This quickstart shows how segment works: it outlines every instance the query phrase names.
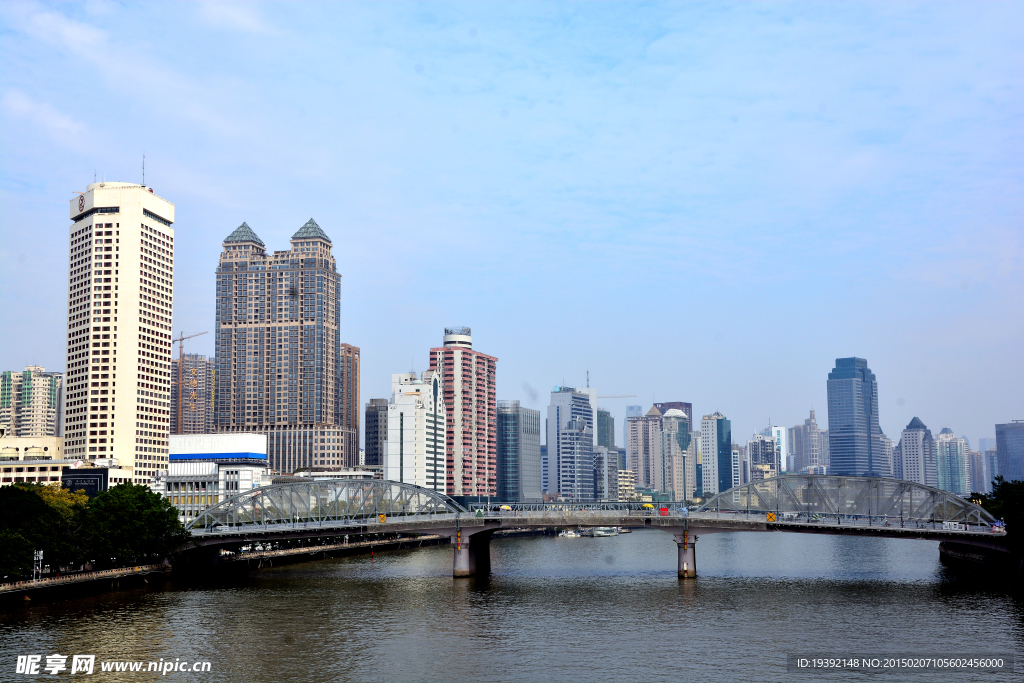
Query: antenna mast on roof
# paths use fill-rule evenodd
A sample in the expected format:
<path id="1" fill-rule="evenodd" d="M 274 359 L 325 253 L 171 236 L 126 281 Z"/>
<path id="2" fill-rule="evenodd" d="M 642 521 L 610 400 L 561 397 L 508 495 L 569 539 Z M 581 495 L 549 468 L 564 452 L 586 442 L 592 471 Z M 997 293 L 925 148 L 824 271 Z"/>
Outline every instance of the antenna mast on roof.
<path id="1" fill-rule="evenodd" d="M 144 188 L 145 186 L 145 155 L 143 152 L 142 163 L 142 184 Z"/>

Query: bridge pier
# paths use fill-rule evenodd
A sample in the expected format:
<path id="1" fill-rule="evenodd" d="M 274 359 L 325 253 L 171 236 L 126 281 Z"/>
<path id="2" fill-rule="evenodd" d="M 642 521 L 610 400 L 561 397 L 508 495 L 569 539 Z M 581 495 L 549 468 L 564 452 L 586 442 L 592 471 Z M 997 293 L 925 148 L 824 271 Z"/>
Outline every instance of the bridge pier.
<path id="1" fill-rule="evenodd" d="M 490 542 L 493 530 L 482 531 L 468 535 L 464 530 L 459 530 L 451 538 L 453 549 L 453 577 L 457 578 L 481 575 L 487 576 L 490 572 Z"/>
<path id="2" fill-rule="evenodd" d="M 678 551 L 678 577 L 681 579 L 689 579 L 696 578 L 695 544 L 697 537 L 688 530 L 685 530 L 674 535 L 677 543 Z"/>

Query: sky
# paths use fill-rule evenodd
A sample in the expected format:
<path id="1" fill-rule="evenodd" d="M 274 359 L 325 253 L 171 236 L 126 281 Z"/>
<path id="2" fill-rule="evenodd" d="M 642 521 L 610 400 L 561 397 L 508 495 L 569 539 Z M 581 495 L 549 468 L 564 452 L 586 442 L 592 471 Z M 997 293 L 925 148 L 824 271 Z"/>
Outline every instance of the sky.
<path id="1" fill-rule="evenodd" d="M 837 357 L 862 356 L 877 376 L 882 429 L 894 440 L 912 417 L 968 437 L 973 448 L 999 424 L 1024 415 L 1024 2 L 662 3 L 589 2 L 7 3 L 0 11 L 0 369 L 65 368 L 68 201 L 93 180 L 140 182 L 145 153 L 145 182 L 176 206 L 174 333 L 212 332 L 189 342 L 187 352 L 213 353 L 215 271 L 223 238 L 245 220 L 271 249 L 286 249 L 289 237 L 312 216 L 331 238 L 342 277 L 342 341 L 362 348 L 361 399 L 390 396 L 390 374 L 424 369 L 446 326 L 471 326 L 476 349 L 498 357 L 497 395 L 543 411 L 553 385 L 593 385 L 601 395 L 636 395 L 599 401 L 622 423 L 626 405 L 679 400 L 693 403 L 695 415 L 720 411 L 732 420 L 733 440 L 742 443 L 767 424 L 798 425 L 814 408 L 822 428 L 827 424 L 826 379 Z"/>

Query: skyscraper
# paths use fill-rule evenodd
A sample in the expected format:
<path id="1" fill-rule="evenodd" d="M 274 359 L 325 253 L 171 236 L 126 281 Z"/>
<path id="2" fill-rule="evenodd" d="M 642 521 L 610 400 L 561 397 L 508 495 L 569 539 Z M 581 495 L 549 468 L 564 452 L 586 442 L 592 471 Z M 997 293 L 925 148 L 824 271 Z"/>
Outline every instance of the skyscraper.
<path id="1" fill-rule="evenodd" d="M 497 474 L 498 496 L 501 501 L 542 502 L 540 435 L 540 411 L 521 407 L 519 400 L 498 401 L 497 414 Z"/>
<path id="2" fill-rule="evenodd" d="M 338 397 L 336 401 L 338 408 L 337 424 L 352 437 L 345 440 L 344 461 L 345 467 L 355 467 L 359 465 L 360 387 L 360 348 L 343 342 L 339 345 L 338 368 Z"/>
<path id="3" fill-rule="evenodd" d="M 154 473 L 167 468 L 170 397 L 172 300 L 174 253 L 174 205 L 153 193 L 150 187 L 128 183 L 102 182 L 88 185 L 85 193 L 71 201 L 67 360 L 64 409 L 66 457 L 88 459 L 117 458 L 120 468 L 130 470 L 133 483 L 149 484 Z"/>
<path id="4" fill-rule="evenodd" d="M 831 461 L 830 473 L 838 475 L 863 476 L 884 476 L 879 451 L 879 438 L 881 431 L 879 424 L 877 384 L 875 376 L 868 367 L 865 359 L 853 357 L 836 359 L 836 366 L 829 374 L 827 383 L 830 457 Z"/>
<path id="5" fill-rule="evenodd" d="M 371 399 L 365 409 L 364 433 L 365 443 L 365 465 L 369 467 L 379 467 L 383 465 L 388 439 L 388 425 L 387 421 L 388 399 Z"/>
<path id="6" fill-rule="evenodd" d="M 673 500 L 681 501 L 693 499 L 697 488 L 696 475 L 696 445 L 693 441 L 689 421 L 683 411 L 677 408 L 668 408 L 661 420 L 661 428 L 657 430 L 658 440 L 652 488 L 673 496 Z"/>
<path id="7" fill-rule="evenodd" d="M 573 416 L 557 432 L 558 455 L 557 460 L 557 479 L 559 496 L 575 501 L 594 501 L 595 488 L 594 443 L 593 429 L 590 422 L 581 417 Z"/>
<path id="8" fill-rule="evenodd" d="M 562 433 L 573 419 L 579 419 L 584 423 L 592 440 L 588 454 L 592 456 L 594 447 L 593 438 L 595 427 L 596 410 L 589 392 L 571 387 L 557 386 L 552 390 L 547 415 L 547 459 L 549 492 L 568 493 L 562 491 L 561 474 L 563 470 L 560 460 L 563 456 L 562 449 L 563 442 Z M 575 426 L 573 439 L 568 442 L 574 450 L 564 455 L 575 463 L 578 458 L 583 457 L 574 440 L 581 433 L 580 428 Z M 575 469 L 570 469 L 573 473 L 572 486 L 579 485 L 576 477 L 577 473 Z"/>
<path id="9" fill-rule="evenodd" d="M 63 436 L 63 388 L 64 372 L 47 372 L 41 366 L 28 366 L 21 372 L 6 371 L 0 374 L 0 427 L 7 436 L 28 437 Z"/>
<path id="10" fill-rule="evenodd" d="M 635 475 L 635 485 L 644 488 L 654 488 L 654 472 L 656 465 L 656 459 L 660 454 L 660 432 L 662 424 L 662 413 L 653 405 L 646 415 L 638 416 L 630 416 L 627 420 L 627 453 L 629 468 Z"/>
<path id="11" fill-rule="evenodd" d="M 383 469 L 384 479 L 411 484 L 443 493 L 446 488 L 446 460 L 445 444 L 446 412 L 440 378 L 434 370 L 426 370 L 419 379 L 414 372 L 392 375 L 392 397 L 388 407 L 387 447 Z"/>
<path id="12" fill-rule="evenodd" d="M 733 461 L 732 449 L 731 422 L 718 411 L 712 414 L 703 416 L 701 426 L 701 441 L 703 492 L 706 498 L 739 485 L 738 468 Z"/>
<path id="13" fill-rule="evenodd" d="M 467 327 L 445 328 L 442 347 L 430 349 L 430 369 L 438 371 L 442 377 L 447 416 L 447 494 L 461 496 L 497 496 L 497 433 L 496 370 L 497 358 L 473 350 L 471 329 Z"/>
<path id="14" fill-rule="evenodd" d="M 789 430 L 790 437 L 790 446 L 794 461 L 791 465 L 792 470 L 796 472 L 803 472 L 821 465 L 820 438 L 814 410 L 810 410 L 810 416 L 802 425 L 798 425 Z"/>
<path id="15" fill-rule="evenodd" d="M 1014 420 L 1010 423 L 996 424 L 996 444 L 998 472 L 1006 481 L 1024 481 L 1024 420 Z"/>
<path id="16" fill-rule="evenodd" d="M 613 450 L 615 449 L 615 438 L 614 419 L 608 410 L 597 408 L 597 445 Z"/>
<path id="17" fill-rule="evenodd" d="M 355 410 L 359 398 L 350 394 L 358 385 L 358 362 L 346 371 L 340 340 L 339 299 L 340 279 L 329 238 L 312 218 L 290 237 L 290 250 L 268 253 L 262 240 L 244 222 L 225 239 L 216 277 L 217 311 L 216 323 L 217 383 L 215 418 L 219 432 L 256 432 L 268 434 L 268 460 L 272 470 L 285 473 L 315 466 L 343 466 L 358 458 L 358 422 L 344 427 L 344 412 Z M 356 347 L 349 347 L 348 360 L 359 356 Z M 355 386 L 345 373 L 354 372 Z"/>
<path id="18" fill-rule="evenodd" d="M 754 481 L 766 479 L 780 475 L 781 460 L 775 438 L 762 434 L 754 434 L 747 444 L 747 457 L 750 464 L 750 480 Z"/>
<path id="19" fill-rule="evenodd" d="M 935 441 L 937 474 L 937 488 L 962 496 L 966 496 L 971 492 L 969 484 L 969 457 L 970 449 L 965 439 L 956 436 L 950 428 L 943 428 Z"/>
<path id="20" fill-rule="evenodd" d="M 170 434 L 207 434 L 215 432 L 214 412 L 215 360 L 199 354 L 183 354 L 184 362 L 180 372 L 184 388 L 180 404 L 181 426 L 178 422 L 179 408 L 179 358 L 172 358 L 171 371 Z"/>
<path id="21" fill-rule="evenodd" d="M 898 448 L 900 461 L 899 473 L 902 479 L 929 486 L 938 486 L 935 440 L 930 431 L 918 417 L 914 417 L 902 433 Z"/>
<path id="22" fill-rule="evenodd" d="M 685 415 L 692 430 L 693 423 L 692 404 L 693 403 L 677 401 L 671 401 L 667 402 L 657 402 L 652 405 L 663 415 L 667 414 L 667 411 L 674 409 L 682 411 Z"/>

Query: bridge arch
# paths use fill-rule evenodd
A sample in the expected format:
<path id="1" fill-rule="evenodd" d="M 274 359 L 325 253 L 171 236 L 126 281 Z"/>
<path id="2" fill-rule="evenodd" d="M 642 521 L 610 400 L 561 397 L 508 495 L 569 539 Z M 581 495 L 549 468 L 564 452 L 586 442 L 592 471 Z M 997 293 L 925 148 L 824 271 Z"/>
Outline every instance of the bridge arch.
<path id="1" fill-rule="evenodd" d="M 318 480 L 273 485 L 238 494 L 201 512 L 186 528 L 191 531 L 212 532 L 217 529 L 258 526 L 268 530 L 276 526 L 294 526 L 302 522 L 331 526 L 378 518 L 379 516 L 428 519 L 467 511 L 446 495 L 432 490 L 408 484 L 385 480 Z"/>
<path id="2" fill-rule="evenodd" d="M 819 517 L 880 517 L 912 523 L 955 522 L 974 524 L 991 524 L 995 518 L 981 507 L 947 491 L 909 481 L 887 478 L 800 474 L 775 477 L 738 486 L 716 495 L 703 504 L 700 510 L 722 512 L 776 513 L 781 523 L 787 519 Z"/>

